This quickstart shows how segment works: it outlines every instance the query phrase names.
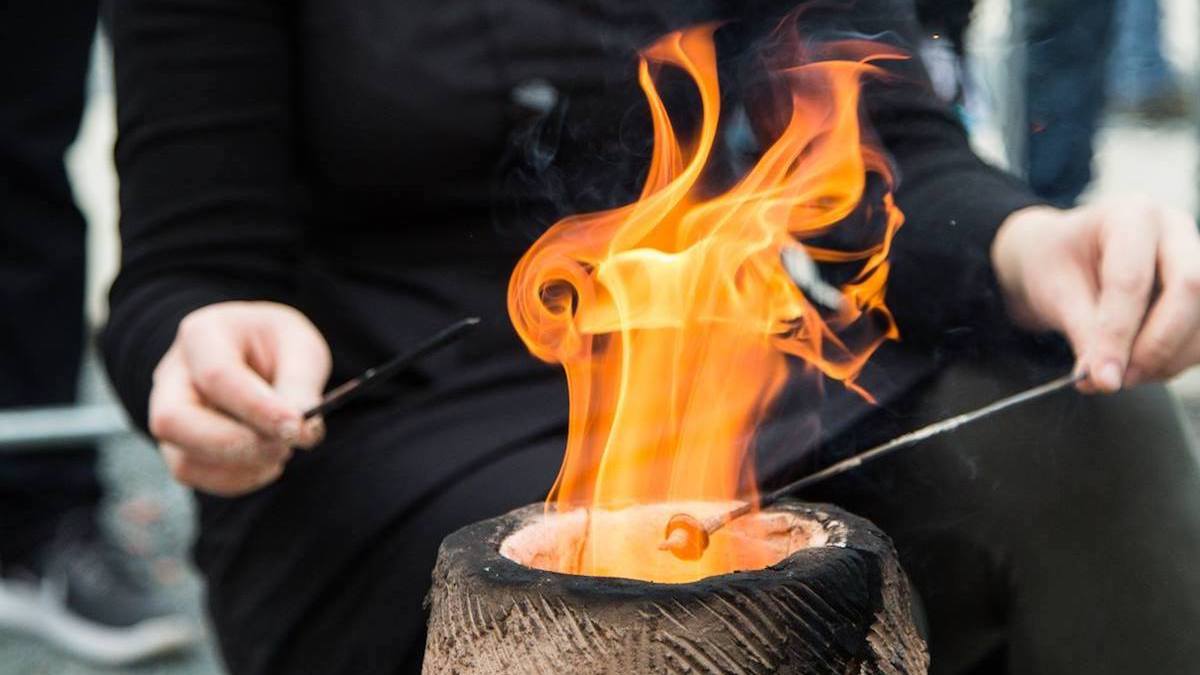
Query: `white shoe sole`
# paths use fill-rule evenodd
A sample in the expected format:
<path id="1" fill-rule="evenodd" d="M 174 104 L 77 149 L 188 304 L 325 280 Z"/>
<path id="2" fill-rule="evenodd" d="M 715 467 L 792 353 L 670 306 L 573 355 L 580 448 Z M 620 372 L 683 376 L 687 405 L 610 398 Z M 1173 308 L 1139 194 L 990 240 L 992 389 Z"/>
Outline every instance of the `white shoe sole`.
<path id="1" fill-rule="evenodd" d="M 35 585 L 5 580 L 0 583 L 0 627 L 39 638 L 76 657 L 104 666 L 121 666 L 181 650 L 197 642 L 198 635 L 191 621 L 175 616 L 150 619 L 128 627 L 116 628 L 89 621 L 70 612 L 45 589 L 39 590 Z"/>

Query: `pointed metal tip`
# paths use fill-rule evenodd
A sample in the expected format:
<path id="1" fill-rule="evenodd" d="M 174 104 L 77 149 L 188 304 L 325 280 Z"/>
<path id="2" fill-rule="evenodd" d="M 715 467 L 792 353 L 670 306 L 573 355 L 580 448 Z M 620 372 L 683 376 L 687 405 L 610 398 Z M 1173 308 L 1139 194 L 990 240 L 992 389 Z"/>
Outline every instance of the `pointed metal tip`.
<path id="1" fill-rule="evenodd" d="M 677 558 L 688 561 L 693 561 L 701 558 L 709 545 L 709 534 L 703 522 L 688 514 L 680 513 L 672 516 L 666 527 L 663 540 L 658 545 L 659 550 L 669 551 Z"/>
<path id="2" fill-rule="evenodd" d="M 821 278 L 816 264 L 800 244 L 793 243 L 783 247 L 780 252 L 781 262 L 787 274 L 798 288 L 810 299 L 830 310 L 841 311 L 846 301 L 845 296 L 835 287 L 827 283 Z"/>

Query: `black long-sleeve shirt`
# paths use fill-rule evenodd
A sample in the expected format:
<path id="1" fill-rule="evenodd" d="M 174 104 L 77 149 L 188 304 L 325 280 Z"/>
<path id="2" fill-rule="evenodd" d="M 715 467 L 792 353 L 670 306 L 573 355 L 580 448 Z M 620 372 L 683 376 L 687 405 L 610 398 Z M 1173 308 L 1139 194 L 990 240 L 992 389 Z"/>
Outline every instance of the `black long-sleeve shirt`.
<path id="1" fill-rule="evenodd" d="M 111 316 L 102 340 L 109 371 L 133 418 L 144 426 L 152 373 L 185 314 L 203 305 L 232 299 L 268 299 L 292 304 L 311 317 L 333 348 L 335 384 L 466 313 L 487 321 L 469 339 L 409 372 L 387 392 L 331 416 L 325 446 L 293 457 L 279 483 L 234 501 L 202 497 L 196 559 L 209 581 L 209 605 L 227 663 L 235 673 L 366 671 L 364 656 L 382 673 L 419 661 L 423 620 L 419 606 L 438 539 L 457 525 L 544 496 L 561 455 L 565 400 L 561 374 L 525 353 L 507 320 L 504 289 L 516 260 L 545 226 L 562 215 L 615 205 L 629 199 L 649 158 L 645 104 L 636 85 L 636 51 L 664 32 L 701 20 L 729 19 L 718 34 L 725 90 L 737 96 L 739 57 L 752 52 L 755 39 L 795 2 L 718 0 L 440 0 L 436 3 L 393 0 L 111 0 L 108 20 L 115 53 L 123 262 L 111 294 Z M 872 81 L 864 96 L 866 114 L 899 170 L 898 202 L 908 219 L 895 241 L 888 297 L 904 338 L 899 347 L 872 360 L 882 375 L 873 392 L 886 397 L 913 380 L 914 364 L 947 331 L 984 325 L 997 310 L 987 251 L 996 228 L 1009 213 L 1034 201 L 1015 181 L 985 166 L 970 153 L 962 127 L 930 94 L 916 60 L 888 64 L 898 77 Z M 803 14 L 804 29 L 842 36 L 857 33 L 911 46 L 917 30 L 911 6 L 903 0 L 858 0 Z M 767 479 L 797 459 L 795 421 L 763 430 Z M 786 449 L 771 460 L 767 440 Z"/>
<path id="2" fill-rule="evenodd" d="M 120 133 L 116 156 L 121 179 L 123 261 L 111 295 L 111 318 L 103 339 L 110 372 L 134 419 L 144 423 L 151 371 L 166 349 L 182 316 L 201 305 L 232 299 L 272 299 L 300 306 L 327 332 L 344 373 L 384 356 L 392 346 L 436 324 L 438 312 L 413 311 L 413 293 L 386 293 L 388 286 L 411 284 L 412 267 L 435 261 L 493 275 L 498 297 L 514 260 L 547 222 L 572 210 L 610 206 L 627 194 L 627 180 L 606 177 L 637 175 L 643 104 L 634 85 L 635 51 L 659 33 L 705 18 L 737 19 L 730 31 L 781 8 L 741 2 L 545 1 L 341 2 L 258 0 L 116 0 L 109 15 L 115 51 Z M 929 94 L 916 61 L 891 66 L 907 81 L 869 87 L 866 104 L 871 122 L 899 168 L 898 202 L 908 219 L 897 238 L 888 297 L 907 340 L 978 322 L 981 303 L 993 294 L 986 252 L 996 227 L 1008 213 L 1033 201 L 1015 181 L 985 166 L 969 151 L 961 125 Z M 814 31 L 843 29 L 911 45 L 917 30 L 908 2 L 860 0 L 849 11 L 805 14 Z M 314 268 L 376 289 L 316 298 Z M 522 92 L 556 93 L 558 105 L 548 116 L 522 104 Z M 378 329 L 380 315 L 412 313 L 407 330 Z M 451 283 L 428 291 L 447 309 L 461 304 Z M 549 136 L 553 158 L 539 155 Z"/>

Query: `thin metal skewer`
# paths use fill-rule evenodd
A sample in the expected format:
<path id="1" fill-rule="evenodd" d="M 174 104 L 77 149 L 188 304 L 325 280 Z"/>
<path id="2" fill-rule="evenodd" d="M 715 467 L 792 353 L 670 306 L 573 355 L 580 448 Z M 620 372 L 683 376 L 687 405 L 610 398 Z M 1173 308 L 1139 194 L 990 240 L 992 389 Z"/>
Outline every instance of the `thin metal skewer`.
<path id="1" fill-rule="evenodd" d="M 935 436 L 954 431 L 960 427 L 1005 410 L 1073 386 L 1087 377 L 1086 372 L 1081 371 L 1057 378 L 1049 382 L 999 400 L 975 410 L 934 423 L 903 435 L 841 461 L 770 492 L 759 500 L 759 508 L 768 506 L 782 498 L 815 484 L 854 469 L 869 461 L 914 445 Z M 660 549 L 669 550 L 682 559 L 698 559 L 707 547 L 709 536 L 728 523 L 750 512 L 754 507 L 753 503 L 747 502 L 736 508 L 701 520 L 688 514 L 676 514 L 669 520 Z"/>
<path id="2" fill-rule="evenodd" d="M 845 296 L 837 288 L 826 282 L 821 277 L 816 263 L 801 244 L 793 243 L 782 248 L 780 253 L 781 263 L 785 271 L 800 290 L 809 298 L 828 309 L 840 312 L 846 302 Z"/>
<path id="3" fill-rule="evenodd" d="M 319 415 L 325 415 L 389 379 L 419 359 L 459 339 L 467 329 L 480 323 L 480 317 L 467 317 L 441 330 L 410 350 L 401 354 L 386 362 L 367 371 L 335 388 L 326 394 L 320 403 L 303 413 L 303 419 L 307 420 Z"/>

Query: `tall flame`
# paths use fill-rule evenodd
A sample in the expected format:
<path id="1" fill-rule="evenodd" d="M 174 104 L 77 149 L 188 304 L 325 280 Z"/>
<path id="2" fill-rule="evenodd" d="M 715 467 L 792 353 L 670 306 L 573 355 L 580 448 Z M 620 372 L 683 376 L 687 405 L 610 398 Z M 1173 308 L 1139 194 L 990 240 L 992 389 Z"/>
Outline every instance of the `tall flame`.
<path id="1" fill-rule="evenodd" d="M 521 259 L 510 281 L 507 306 L 516 329 L 534 356 L 564 365 L 571 402 L 566 457 L 547 504 L 564 510 L 581 507 L 616 512 L 632 505 L 662 502 L 724 502 L 757 498 L 751 447 L 755 430 L 787 380 L 787 353 L 851 387 L 870 353 L 897 332 L 884 303 L 890 243 L 903 218 L 890 197 L 891 173 L 883 153 L 865 143 L 860 126 L 860 79 L 879 70 L 871 61 L 901 55 L 865 41 L 836 43 L 822 48 L 828 59 L 781 68 L 780 135 L 736 185 L 716 197 L 702 195 L 701 182 L 717 141 L 721 104 L 712 26 L 698 26 L 665 36 L 642 53 L 638 77 L 649 106 L 655 144 L 643 190 L 636 202 L 611 210 L 568 217 L 551 227 Z M 691 580 L 756 564 L 717 537 L 699 562 L 683 562 L 654 548 L 662 526 L 606 517 L 604 527 L 592 526 L 570 572 L 674 582 Z M 791 281 L 780 264 L 781 248 L 800 242 L 815 261 L 852 267 L 851 278 L 840 287 L 847 300 L 840 312 L 822 314 Z M 693 141 L 680 143 L 654 77 L 664 65 L 682 70 L 697 87 L 703 117 Z M 862 206 L 879 222 L 866 245 L 851 251 L 814 243 L 826 239 Z M 863 204 L 872 173 L 888 188 L 875 204 Z"/>

